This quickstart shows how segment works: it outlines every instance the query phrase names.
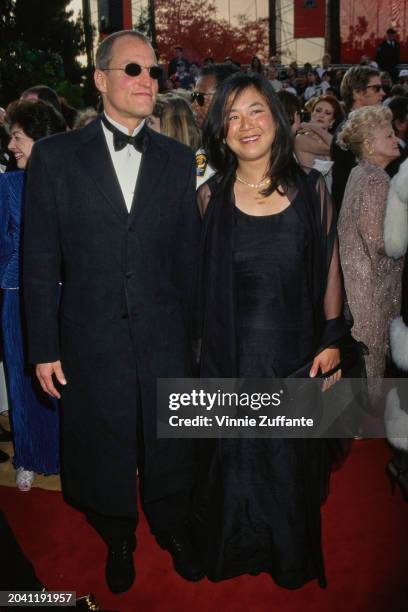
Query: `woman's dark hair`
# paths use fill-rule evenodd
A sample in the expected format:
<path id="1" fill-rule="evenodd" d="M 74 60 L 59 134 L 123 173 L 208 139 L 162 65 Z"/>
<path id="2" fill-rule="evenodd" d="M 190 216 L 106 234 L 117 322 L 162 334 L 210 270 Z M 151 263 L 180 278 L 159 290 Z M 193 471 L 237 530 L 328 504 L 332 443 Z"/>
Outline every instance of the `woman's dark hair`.
<path id="1" fill-rule="evenodd" d="M 253 56 L 251 60 L 250 69 L 251 72 L 255 72 L 261 74 L 263 73 L 263 68 L 262 64 L 260 60 L 257 56 Z"/>
<path id="2" fill-rule="evenodd" d="M 308 79 L 309 74 L 313 74 L 314 75 L 316 79 L 315 84 L 317 85 L 321 83 L 320 75 L 319 74 L 317 70 L 313 69 L 307 72 L 306 76 Z"/>
<path id="3" fill-rule="evenodd" d="M 268 80 L 259 74 L 251 73 L 236 73 L 223 82 L 216 91 L 209 109 L 203 128 L 203 145 L 208 155 L 211 165 L 219 171 L 224 176 L 236 170 L 238 163 L 235 155 L 224 141 L 228 130 L 227 121 L 227 112 L 230 105 L 243 91 L 250 87 L 254 87 L 264 98 L 271 112 L 275 125 L 275 138 L 271 148 L 270 166 L 267 175 L 270 180 L 270 184 L 261 194 L 268 196 L 281 185 L 285 191 L 294 180 L 297 166 L 293 154 L 293 138 L 287 116 L 281 103 Z"/>
<path id="4" fill-rule="evenodd" d="M 282 89 L 277 92 L 277 96 L 281 103 L 291 125 L 293 125 L 295 118 L 295 114 L 298 113 L 300 114 L 302 110 L 302 105 L 298 96 L 291 92 L 284 89 Z"/>
<path id="5" fill-rule="evenodd" d="M 11 103 L 7 108 L 6 113 L 6 121 L 9 126 L 18 125 L 24 132 L 29 137 L 35 141 L 55 133 L 66 131 L 66 123 L 62 115 L 49 103 L 41 100 L 35 101 L 29 101 L 19 100 Z"/>
<path id="6" fill-rule="evenodd" d="M 405 96 L 394 96 L 389 103 L 388 107 L 391 111 L 393 115 L 393 125 L 395 130 L 395 121 L 403 122 L 406 120 L 408 113 L 408 98 Z"/>

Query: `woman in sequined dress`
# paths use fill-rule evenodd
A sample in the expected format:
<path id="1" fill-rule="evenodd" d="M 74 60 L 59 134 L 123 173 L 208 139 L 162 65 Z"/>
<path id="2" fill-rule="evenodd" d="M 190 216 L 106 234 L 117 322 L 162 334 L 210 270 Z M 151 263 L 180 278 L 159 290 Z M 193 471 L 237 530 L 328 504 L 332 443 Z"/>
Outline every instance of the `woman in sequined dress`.
<path id="1" fill-rule="evenodd" d="M 370 354 L 366 358 L 367 378 L 378 379 L 384 375 L 390 321 L 399 314 L 402 266 L 402 259 L 395 260 L 386 255 L 384 247 L 384 220 L 390 180 L 384 168 L 399 155 L 398 141 L 391 125 L 392 115 L 390 109 L 379 106 L 370 106 L 353 111 L 339 133 L 337 143 L 345 150 L 350 149 L 360 161 L 352 171 L 348 180 L 338 223 L 340 254 L 348 303 L 354 321 L 353 336 L 367 345 Z M 373 392 L 377 384 L 374 380 L 369 381 L 369 387 Z"/>

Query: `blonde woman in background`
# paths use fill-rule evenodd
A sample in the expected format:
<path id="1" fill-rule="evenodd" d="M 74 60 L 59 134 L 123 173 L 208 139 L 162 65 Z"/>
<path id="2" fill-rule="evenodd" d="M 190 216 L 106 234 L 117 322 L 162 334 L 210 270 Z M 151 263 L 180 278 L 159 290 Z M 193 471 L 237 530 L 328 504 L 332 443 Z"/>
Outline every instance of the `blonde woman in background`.
<path id="1" fill-rule="evenodd" d="M 79 129 L 86 126 L 98 116 L 97 111 L 91 107 L 86 108 L 86 109 L 79 111 L 77 115 L 73 125 L 73 129 Z"/>
<path id="2" fill-rule="evenodd" d="M 165 135 L 173 138 L 192 148 L 194 152 L 200 147 L 201 141 L 200 133 L 196 124 L 190 104 L 184 97 L 173 94 L 159 95 L 152 115 L 148 120 L 149 127 Z"/>
<path id="3" fill-rule="evenodd" d="M 359 161 L 357 166 L 353 169 L 348 180 L 338 223 L 340 255 L 348 304 L 354 321 L 353 336 L 368 346 L 369 354 L 366 358 L 366 367 L 372 401 L 379 387 L 378 379 L 384 375 L 388 342 L 388 332 L 390 320 L 399 314 L 402 265 L 402 259 L 395 260 L 387 256 L 384 249 L 384 219 L 390 180 L 384 168 L 399 155 L 398 141 L 391 124 L 392 114 L 388 108 L 377 106 L 367 106 L 352 112 L 339 133 L 337 141 L 342 150 L 351 150 Z"/>

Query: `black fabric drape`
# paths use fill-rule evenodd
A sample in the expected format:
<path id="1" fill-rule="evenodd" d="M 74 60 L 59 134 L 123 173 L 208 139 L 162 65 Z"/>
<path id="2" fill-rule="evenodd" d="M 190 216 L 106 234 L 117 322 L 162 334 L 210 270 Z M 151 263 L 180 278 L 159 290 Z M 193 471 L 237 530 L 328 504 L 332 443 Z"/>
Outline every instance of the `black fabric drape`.
<path id="1" fill-rule="evenodd" d="M 197 302 L 196 337 L 201 338 L 201 358 L 200 373 L 202 377 L 236 377 L 237 371 L 235 317 L 235 294 L 232 257 L 233 248 L 234 206 L 233 187 L 234 177 L 231 173 L 223 178 L 217 173 L 201 188 L 204 192 L 199 194 L 199 199 L 206 200 L 211 196 L 204 216 L 201 249 L 201 265 L 197 290 Z M 308 250 L 308 283 L 315 321 L 315 340 L 313 355 L 338 341 L 348 332 L 342 313 L 341 302 L 342 289 L 340 273 L 332 297 L 326 293 L 332 274 L 331 270 L 338 265 L 338 255 L 335 212 L 320 174 L 314 170 L 307 175 L 299 169 L 295 188 L 302 192 L 303 198 L 293 198 L 292 204 L 297 214 L 308 227 L 313 238 Z"/>

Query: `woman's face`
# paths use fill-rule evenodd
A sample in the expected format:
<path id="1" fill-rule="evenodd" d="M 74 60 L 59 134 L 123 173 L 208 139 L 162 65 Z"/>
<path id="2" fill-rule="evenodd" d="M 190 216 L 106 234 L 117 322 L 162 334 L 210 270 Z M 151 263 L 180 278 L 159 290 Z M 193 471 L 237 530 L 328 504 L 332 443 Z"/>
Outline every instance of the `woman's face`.
<path id="1" fill-rule="evenodd" d="M 307 77 L 307 81 L 309 85 L 311 85 L 315 84 L 316 80 L 316 75 L 312 72 L 308 72 Z"/>
<path id="2" fill-rule="evenodd" d="M 34 142 L 34 140 L 25 134 L 25 133 L 19 125 L 15 124 L 11 126 L 10 134 L 11 139 L 8 145 L 8 148 L 14 155 L 19 169 L 26 169 L 31 153 Z"/>
<path id="3" fill-rule="evenodd" d="M 232 95 L 231 106 L 227 104 L 228 113 L 226 117 L 227 127 L 226 143 L 236 156 L 239 162 L 265 160 L 265 167 L 269 164 L 270 155 L 276 132 L 276 126 L 271 111 L 265 98 L 255 87 L 251 86 L 241 92 L 236 98 Z"/>
<path id="4" fill-rule="evenodd" d="M 323 128 L 327 130 L 333 126 L 334 120 L 334 110 L 331 104 L 325 101 L 317 102 L 311 114 L 311 120 L 314 122 L 320 123 Z"/>
<path id="5" fill-rule="evenodd" d="M 367 144 L 366 149 L 368 154 L 367 158 L 371 160 L 375 163 L 384 167 L 393 160 L 399 157 L 400 153 L 398 145 L 398 140 L 395 134 L 391 123 L 380 126 L 375 129 L 370 140 Z"/>

